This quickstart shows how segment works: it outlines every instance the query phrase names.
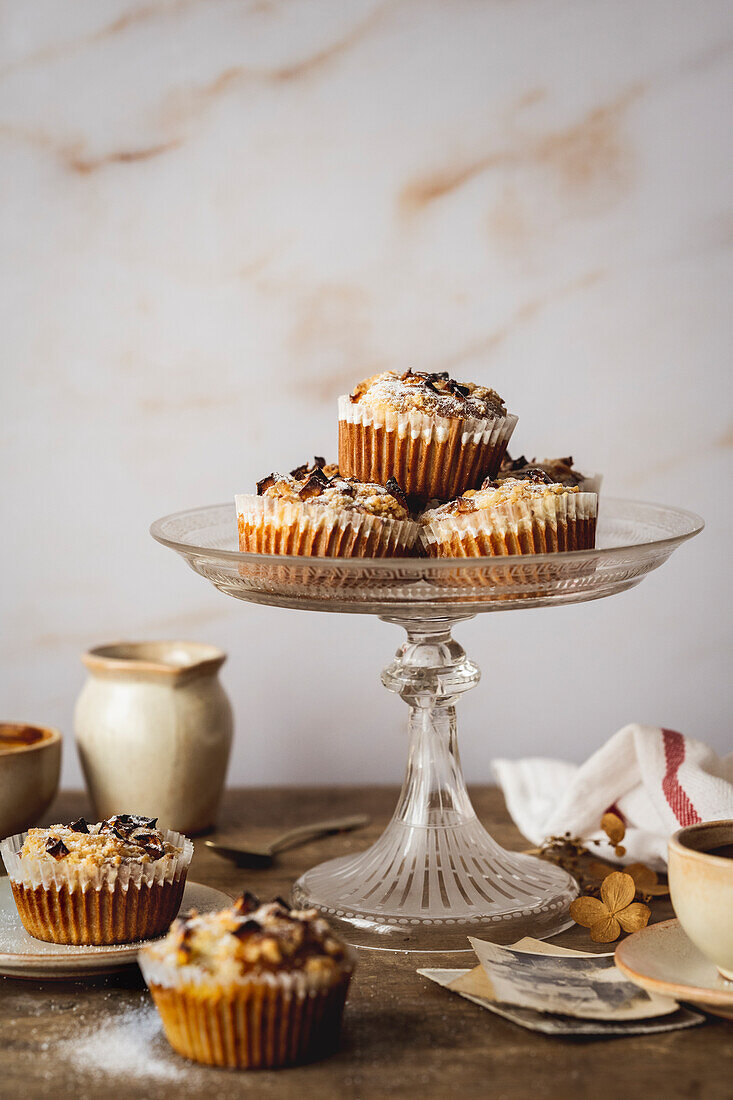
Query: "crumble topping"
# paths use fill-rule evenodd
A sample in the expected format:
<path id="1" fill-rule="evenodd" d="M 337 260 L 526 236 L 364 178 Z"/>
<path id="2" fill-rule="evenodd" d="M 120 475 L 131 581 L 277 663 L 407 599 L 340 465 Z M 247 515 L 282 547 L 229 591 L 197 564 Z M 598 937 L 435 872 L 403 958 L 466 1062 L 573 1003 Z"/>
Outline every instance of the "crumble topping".
<path id="1" fill-rule="evenodd" d="M 175 921 L 166 937 L 150 949 L 160 960 L 184 971 L 203 973 L 224 984 L 236 981 L 249 973 L 303 970 L 308 974 L 325 976 L 338 974 L 347 958 L 346 946 L 335 936 L 326 920 L 314 909 L 293 911 L 280 897 L 264 905 L 252 894 L 245 892 L 231 907 L 217 912 L 202 914 L 193 911 Z"/>
<path id="2" fill-rule="evenodd" d="M 519 479 L 528 478 L 533 470 L 540 470 L 547 474 L 552 482 L 559 483 L 569 487 L 578 486 L 585 480 L 586 476 L 573 467 L 573 457 L 533 459 L 529 461 L 523 454 L 513 461 L 507 453 L 503 461 L 496 480 L 500 481 L 508 477 Z"/>
<path id="3" fill-rule="evenodd" d="M 178 856 L 182 850 L 164 840 L 164 834 L 156 829 L 157 819 L 127 814 L 118 814 L 104 821 L 90 824 L 82 817 L 67 825 L 60 824 L 29 830 L 19 856 L 41 859 L 50 857 L 70 865 L 115 866 L 131 862 L 148 863 L 170 856 Z"/>
<path id="4" fill-rule="evenodd" d="M 495 483 L 487 479 L 480 489 L 468 491 L 457 499 L 430 509 L 422 514 L 421 521 L 427 522 L 447 516 L 471 513 L 481 510 L 491 509 L 501 505 L 538 499 L 548 496 L 579 492 L 578 487 L 570 487 L 551 481 L 547 474 L 540 470 L 534 470 L 527 479 L 521 480 L 513 477 L 509 477 Z"/>
<path id="5" fill-rule="evenodd" d="M 385 486 L 340 476 L 336 466 L 321 465 L 312 467 L 300 467 L 286 475 L 273 473 L 257 483 L 257 494 L 267 498 L 276 498 L 291 503 L 305 503 L 367 513 L 401 520 L 409 518 L 409 509 L 405 495 L 395 479 L 390 477 Z M 337 470 L 333 477 L 327 474 L 330 469 Z"/>
<path id="6" fill-rule="evenodd" d="M 448 372 L 430 373 L 409 370 L 400 375 L 393 371 L 383 372 L 359 383 L 350 395 L 351 403 L 362 403 L 372 407 L 387 407 L 400 412 L 415 410 L 431 415 L 464 419 L 475 418 L 480 419 L 506 417 L 507 410 L 500 396 L 492 389 L 467 382 L 459 382 L 449 377 Z"/>

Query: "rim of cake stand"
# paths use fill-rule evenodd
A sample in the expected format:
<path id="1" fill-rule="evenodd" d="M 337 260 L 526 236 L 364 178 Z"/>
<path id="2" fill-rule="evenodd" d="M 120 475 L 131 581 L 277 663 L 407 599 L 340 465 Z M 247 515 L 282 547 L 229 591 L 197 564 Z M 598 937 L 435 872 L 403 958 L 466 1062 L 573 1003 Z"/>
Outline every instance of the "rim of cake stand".
<path id="1" fill-rule="evenodd" d="M 369 558 L 327 557 L 257 553 L 206 546 L 190 541 L 181 541 L 168 537 L 164 532 L 166 525 L 189 516 L 226 509 L 236 515 L 234 502 L 219 502 L 170 513 L 154 521 L 149 528 L 151 536 L 163 545 L 181 554 L 192 553 L 229 562 L 272 564 L 274 558 L 284 565 L 289 562 L 300 565 L 304 563 L 356 572 L 367 567 L 371 571 L 389 571 L 397 562 L 403 567 L 414 565 L 416 572 L 435 569 L 455 570 L 456 565 L 467 570 L 527 561 L 527 555 L 478 556 L 467 558 L 448 557 L 444 558 L 391 557 Z M 649 548 L 675 547 L 695 536 L 703 530 L 706 522 L 697 513 L 674 506 L 625 498 L 603 496 L 600 505 L 629 505 L 652 510 L 659 515 L 674 516 L 688 521 L 689 529 L 660 538 L 584 550 L 560 551 L 530 555 L 533 563 L 544 562 L 556 563 L 563 560 L 579 561 L 626 553 L 642 553 Z"/>

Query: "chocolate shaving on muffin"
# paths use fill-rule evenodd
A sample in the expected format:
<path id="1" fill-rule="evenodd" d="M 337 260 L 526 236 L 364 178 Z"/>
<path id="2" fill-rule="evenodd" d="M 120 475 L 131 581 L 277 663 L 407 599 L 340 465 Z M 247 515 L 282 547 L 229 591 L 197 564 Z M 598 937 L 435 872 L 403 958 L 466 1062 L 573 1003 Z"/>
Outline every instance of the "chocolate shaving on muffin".
<path id="1" fill-rule="evenodd" d="M 245 916 L 260 907 L 260 900 L 257 896 L 250 892 L 245 890 L 242 895 L 233 902 L 232 907 L 235 913 Z"/>
<path id="2" fill-rule="evenodd" d="M 324 457 L 320 456 L 314 456 L 313 464 L 305 463 L 290 471 L 290 476 L 298 480 L 304 480 L 317 469 L 322 470 L 328 478 L 337 477 L 339 472 L 337 464 L 333 463 L 328 463 Z"/>
<path id="3" fill-rule="evenodd" d="M 394 477 L 390 477 L 385 484 L 385 489 L 407 510 L 409 510 L 408 499 L 397 481 Z"/>
<path id="4" fill-rule="evenodd" d="M 177 918 L 173 923 L 171 930 L 176 941 L 176 957 L 179 965 L 185 965 L 189 962 L 192 952 L 192 947 L 190 942 L 193 934 L 193 924 L 190 922 L 198 915 L 195 910 L 191 910 L 185 918 Z"/>
<path id="5" fill-rule="evenodd" d="M 230 934 L 238 938 L 242 938 L 253 933 L 262 931 L 262 926 L 258 920 L 248 918 L 241 922 L 234 928 L 230 930 Z"/>
<path id="6" fill-rule="evenodd" d="M 313 466 L 306 463 L 292 470 L 289 475 L 283 475 L 276 472 L 271 473 L 256 483 L 257 495 L 262 497 L 269 488 L 285 482 L 294 482 L 303 483 L 299 491 L 300 499 L 305 500 L 321 495 L 322 491 L 333 480 L 338 477 L 338 467 L 334 464 L 326 464 L 325 460 L 316 455 Z"/>
<path id="7" fill-rule="evenodd" d="M 530 465 L 529 461 L 524 454 L 513 460 L 507 452 L 502 463 L 500 472 L 502 473 L 520 470 Z"/>
<path id="8" fill-rule="evenodd" d="M 45 850 L 57 860 L 62 858 L 69 854 L 69 850 L 60 838 L 53 836 L 49 836 L 46 841 Z"/>
<path id="9" fill-rule="evenodd" d="M 149 855 L 152 860 L 156 860 L 162 858 L 165 854 L 165 846 L 161 838 L 156 833 L 147 833 L 141 834 L 137 832 L 131 836 L 132 841 L 139 846 Z"/>
<path id="10" fill-rule="evenodd" d="M 541 460 L 536 458 L 528 460 L 524 454 L 513 460 L 507 453 L 505 457 L 496 480 L 501 480 L 507 477 L 512 477 L 518 479 L 525 479 L 535 470 L 539 469 L 546 473 L 552 483 L 560 483 L 568 487 L 579 486 L 587 479 L 585 475 L 573 467 L 573 456 L 550 459 L 546 458 Z"/>
<path id="11" fill-rule="evenodd" d="M 75 832 L 89 835 L 89 826 L 84 817 L 80 817 L 69 824 L 68 828 Z"/>
<path id="12" fill-rule="evenodd" d="M 463 400 L 470 394 L 470 387 L 460 383 L 450 378 L 447 371 L 441 372 L 416 372 L 409 368 L 401 377 L 402 381 L 418 380 L 423 382 L 427 389 L 440 396 L 445 391 Z M 441 388 L 437 384 L 443 383 Z"/>
<path id="13" fill-rule="evenodd" d="M 329 480 L 320 468 L 316 468 L 308 477 L 303 486 L 299 490 L 298 495 L 301 500 L 307 500 L 313 497 L 320 496 L 329 483 Z"/>
<path id="14" fill-rule="evenodd" d="M 157 818 L 123 813 L 112 816 L 101 823 L 100 831 L 110 831 L 127 835 L 137 829 L 143 828 L 148 829 L 154 829 L 157 823 Z"/>
<path id="15" fill-rule="evenodd" d="M 272 472 L 264 478 L 256 483 L 256 487 L 257 495 L 262 496 L 268 488 L 275 484 L 279 478 L 279 474 Z"/>
<path id="16" fill-rule="evenodd" d="M 519 480 L 526 481 L 537 484 L 558 484 L 543 468 L 531 466 L 526 466 L 512 475 L 515 480 Z M 495 488 L 505 479 L 501 478 L 493 479 L 487 477 L 482 484 L 481 488 Z"/>

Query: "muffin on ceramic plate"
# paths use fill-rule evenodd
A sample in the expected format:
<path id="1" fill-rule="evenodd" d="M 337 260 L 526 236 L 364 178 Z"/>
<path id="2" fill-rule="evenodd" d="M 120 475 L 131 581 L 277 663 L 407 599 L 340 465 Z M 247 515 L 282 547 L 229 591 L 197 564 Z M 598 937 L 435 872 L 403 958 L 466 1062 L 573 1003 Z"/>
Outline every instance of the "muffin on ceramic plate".
<path id="1" fill-rule="evenodd" d="M 584 474 L 575 468 L 572 456 L 559 458 L 527 459 L 523 454 L 514 460 L 507 452 L 503 460 L 496 481 L 510 477 L 521 479 L 530 477 L 533 470 L 539 469 L 546 473 L 552 482 L 559 483 L 569 487 L 576 487 L 582 492 L 592 492 L 599 493 L 603 475 L 597 474 Z"/>
<path id="2" fill-rule="evenodd" d="M 167 930 L 179 909 L 193 850 L 191 841 L 177 832 L 157 830 L 156 819 L 130 814 L 119 814 L 93 825 L 81 818 L 69 824 L 37 828 L 4 839 L 0 851 L 9 876 L 16 906 L 25 930 L 37 939 L 58 943 L 80 945 L 120 944 L 156 936 Z"/>
<path id="3" fill-rule="evenodd" d="M 338 471 L 329 476 L 329 466 L 316 465 L 312 467 L 300 467 L 286 475 L 272 473 L 257 484 L 257 495 L 239 494 L 235 499 L 237 513 L 240 550 L 263 553 L 326 557 L 368 557 L 409 556 L 417 541 L 418 525 L 411 517 L 405 495 L 395 480 L 391 479 L 383 486 L 340 476 Z"/>
<path id="4" fill-rule="evenodd" d="M 432 499 L 447 500 L 481 484 L 482 480 L 497 473 L 518 417 L 510 415 L 496 391 L 476 384 L 456 382 L 446 374 L 407 371 L 401 375 L 391 371 L 373 376 L 358 385 L 351 394 L 339 397 L 339 465 L 342 475 L 384 484 L 394 476 L 411 501 L 424 503 Z"/>
<path id="5" fill-rule="evenodd" d="M 591 549 L 595 544 L 597 497 L 596 493 L 581 493 L 577 488 L 555 483 L 541 470 L 536 470 L 526 479 L 507 478 L 497 483 L 487 482 L 478 490 L 471 490 L 455 500 L 427 510 L 421 517 L 421 541 L 426 555 L 433 557 L 464 557 L 537 554 L 557 551 Z"/>
<path id="6" fill-rule="evenodd" d="M 172 1047 L 183 1056 L 206 1064 L 238 1068 L 273 1068 L 312 1060 L 331 1052 L 338 1042 L 344 1005 L 356 955 L 338 939 L 316 910 L 295 911 L 279 899 L 265 905 L 247 892 L 228 909 L 203 915 L 194 912 L 176 921 L 166 937 L 140 951 L 139 964 L 161 1016 L 165 1033 Z"/>

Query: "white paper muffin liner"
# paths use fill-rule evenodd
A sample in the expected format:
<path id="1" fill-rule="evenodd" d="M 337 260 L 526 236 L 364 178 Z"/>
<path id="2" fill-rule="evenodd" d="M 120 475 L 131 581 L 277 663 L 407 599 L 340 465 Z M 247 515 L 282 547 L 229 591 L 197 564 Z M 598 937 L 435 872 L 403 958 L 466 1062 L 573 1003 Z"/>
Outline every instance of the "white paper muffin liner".
<path id="1" fill-rule="evenodd" d="M 456 497 L 469 488 L 475 488 L 488 476 L 494 476 L 499 468 L 518 418 L 510 414 L 494 418 L 465 418 L 432 416 L 417 410 L 402 412 L 383 406 L 376 408 L 362 402 L 352 402 L 347 394 L 338 398 L 339 428 L 338 462 L 341 475 L 384 484 L 393 476 L 409 497 L 425 501 L 432 499 L 446 500 Z"/>
<path id="2" fill-rule="evenodd" d="M 374 557 L 409 556 L 417 542 L 419 528 L 416 522 L 363 512 L 240 493 L 235 498 L 238 521 L 240 550 L 263 553 L 326 557 Z"/>
<path id="3" fill-rule="evenodd" d="M 592 549 L 595 541 L 595 523 L 597 512 L 597 494 L 569 492 L 502 504 L 468 513 L 450 515 L 422 522 L 420 540 L 427 557 L 465 557 L 534 554 L 566 550 Z"/>
<path id="4" fill-rule="evenodd" d="M 166 1036 L 173 1049 L 183 1056 L 205 1064 L 239 1068 L 272 1068 L 309 1061 L 330 1052 L 338 1043 L 344 1006 L 354 963 L 349 955 L 339 973 L 320 978 L 301 970 L 269 972 L 244 975 L 234 984 L 218 986 L 216 976 L 190 966 L 182 968 L 155 956 L 160 953 L 152 946 L 140 952 L 139 964 L 160 1015 Z"/>
<path id="5" fill-rule="evenodd" d="M 603 479 L 603 475 L 598 473 L 586 475 L 579 483 L 578 488 L 580 493 L 594 493 L 599 496 L 601 486 Z"/>

